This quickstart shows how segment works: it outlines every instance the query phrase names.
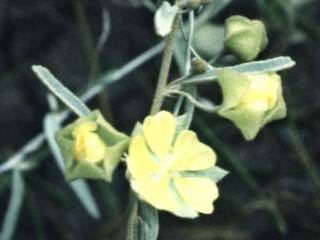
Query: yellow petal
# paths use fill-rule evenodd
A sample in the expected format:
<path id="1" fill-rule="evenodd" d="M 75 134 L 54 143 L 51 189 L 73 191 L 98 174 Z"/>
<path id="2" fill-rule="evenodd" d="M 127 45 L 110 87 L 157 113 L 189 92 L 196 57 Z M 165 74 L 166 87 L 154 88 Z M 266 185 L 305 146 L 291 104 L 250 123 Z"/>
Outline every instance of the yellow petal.
<path id="1" fill-rule="evenodd" d="M 249 80 L 251 81 L 251 85 L 241 101 L 239 105 L 245 105 L 249 108 L 253 110 L 260 111 L 267 111 L 273 108 L 277 102 L 278 94 L 278 90 L 281 86 L 280 78 L 279 75 L 273 73 L 271 74 L 256 74 L 248 75 Z"/>
<path id="2" fill-rule="evenodd" d="M 175 157 L 175 162 L 173 168 L 180 171 L 193 170 L 201 170 L 209 168 L 215 165 L 216 159 L 216 155 L 214 151 L 208 146 L 202 143 L 198 140 L 197 136 L 193 131 L 187 130 L 183 130 L 179 135 L 174 145 L 173 154 L 174 159 Z"/>
<path id="3" fill-rule="evenodd" d="M 133 178 L 137 180 L 143 180 L 148 178 L 156 172 L 159 171 L 159 165 L 152 157 L 151 153 L 150 153 L 142 136 L 138 135 L 138 136 L 134 137 L 130 144 L 129 149 L 129 155 L 127 160 L 128 168 L 129 171 Z"/>
<path id="4" fill-rule="evenodd" d="M 169 177 L 163 177 L 161 178 L 152 178 L 147 181 L 132 181 L 131 183 L 132 187 L 138 194 L 141 198 L 156 208 L 161 210 L 165 210 L 173 212 L 177 211 L 178 205 L 176 195 L 174 191 L 170 186 L 170 181 Z"/>
<path id="5" fill-rule="evenodd" d="M 147 143 L 151 149 L 161 161 L 164 159 L 170 149 L 174 136 L 176 129 L 176 120 L 171 113 L 165 111 L 161 111 L 154 116 L 150 116 L 146 118 L 143 124 L 143 130 Z"/>
<path id="6" fill-rule="evenodd" d="M 213 201 L 219 197 L 218 189 L 215 183 L 208 178 L 202 178 L 180 177 L 175 177 L 174 182 L 178 192 L 181 196 L 184 201 L 196 210 L 202 213 L 208 214 L 212 213 L 214 209 L 213 206 Z"/>
<path id="7" fill-rule="evenodd" d="M 106 146 L 99 136 L 96 134 L 91 132 L 79 131 L 81 132 L 77 132 L 77 134 L 75 138 L 75 146 L 74 150 L 76 159 L 81 161 L 82 160 L 94 163 L 103 160 L 106 154 Z"/>
<path id="8" fill-rule="evenodd" d="M 72 135 L 75 137 L 79 134 L 87 132 L 91 132 L 95 131 L 98 127 L 96 122 L 90 121 L 86 122 L 84 122 L 79 125 L 73 130 Z"/>

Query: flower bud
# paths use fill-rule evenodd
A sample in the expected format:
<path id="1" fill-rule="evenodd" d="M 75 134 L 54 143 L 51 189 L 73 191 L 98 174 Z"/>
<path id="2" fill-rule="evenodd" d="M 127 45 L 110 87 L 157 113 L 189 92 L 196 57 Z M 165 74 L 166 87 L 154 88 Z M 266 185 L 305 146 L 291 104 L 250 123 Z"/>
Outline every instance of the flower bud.
<path id="1" fill-rule="evenodd" d="M 205 73 L 209 68 L 209 67 L 208 63 L 204 60 L 200 58 L 196 58 L 192 60 L 192 68 L 195 73 Z"/>
<path id="2" fill-rule="evenodd" d="M 256 58 L 260 52 L 264 50 L 267 45 L 268 41 L 266 30 L 264 25 L 261 21 L 257 20 L 251 20 L 245 17 L 241 16 L 232 16 L 226 20 L 225 25 L 225 37 L 224 44 L 225 42 L 225 47 L 241 59 L 245 61 L 250 61 Z"/>
<path id="3" fill-rule="evenodd" d="M 223 102 L 218 112 L 219 115 L 232 121 L 240 130 L 246 140 L 251 140 L 255 138 L 261 128 L 266 124 L 271 121 L 283 118 L 286 116 L 286 107 L 282 93 L 281 79 L 279 75 L 275 73 L 247 74 L 244 74 L 234 71 L 225 69 L 218 72 L 218 81 L 222 89 L 223 97 Z"/>
<path id="4" fill-rule="evenodd" d="M 112 175 L 128 145 L 128 137 L 124 134 L 119 132 L 106 122 L 100 112 L 96 110 L 90 114 L 77 120 L 64 128 L 57 134 L 57 141 L 65 161 L 66 167 L 66 177 L 68 180 L 72 180 L 80 178 L 86 178 L 103 179 L 107 181 L 112 181 Z"/>

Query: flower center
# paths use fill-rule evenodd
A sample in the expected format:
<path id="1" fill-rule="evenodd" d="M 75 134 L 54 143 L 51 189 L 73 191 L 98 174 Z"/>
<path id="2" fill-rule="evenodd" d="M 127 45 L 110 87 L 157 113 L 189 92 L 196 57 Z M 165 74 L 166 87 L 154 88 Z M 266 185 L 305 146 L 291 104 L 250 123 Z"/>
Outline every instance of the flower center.
<path id="1" fill-rule="evenodd" d="M 178 173 L 178 171 L 174 170 L 173 166 L 175 161 L 175 158 L 172 153 L 168 153 L 164 159 L 160 160 L 160 167 L 159 171 L 156 175 L 155 177 L 161 179 L 165 177 L 169 177 L 171 178 L 177 175 Z"/>

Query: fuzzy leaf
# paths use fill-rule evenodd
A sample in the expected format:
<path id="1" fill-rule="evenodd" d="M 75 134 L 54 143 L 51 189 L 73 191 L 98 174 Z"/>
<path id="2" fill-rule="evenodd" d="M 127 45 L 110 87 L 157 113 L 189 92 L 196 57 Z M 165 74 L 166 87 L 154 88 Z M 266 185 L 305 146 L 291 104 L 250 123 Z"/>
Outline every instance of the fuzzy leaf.
<path id="1" fill-rule="evenodd" d="M 89 108 L 76 96 L 68 89 L 57 79 L 56 79 L 48 69 L 42 66 L 32 66 L 32 69 L 34 72 L 45 85 L 51 90 L 53 94 L 59 98 L 62 101 L 73 111 L 80 116 L 86 115 L 90 113 L 91 112 Z"/>
<path id="2" fill-rule="evenodd" d="M 154 20 L 155 28 L 156 32 L 159 36 L 164 37 L 168 35 L 171 32 L 172 28 L 173 22 L 178 12 L 178 7 L 174 5 L 173 7 L 169 2 L 166 1 L 165 0 L 156 12 Z"/>
<path id="3" fill-rule="evenodd" d="M 249 73 L 253 74 L 271 72 L 275 72 L 284 70 L 288 69 L 292 67 L 296 64 L 290 57 L 285 57 L 281 56 L 283 57 L 278 57 L 266 60 L 256 61 L 250 62 L 228 67 L 214 68 L 209 69 L 206 73 L 195 75 L 186 80 L 185 80 L 184 84 L 197 84 L 207 82 L 211 82 L 217 79 L 218 71 L 222 69 L 225 69 L 237 71 L 241 73 Z"/>

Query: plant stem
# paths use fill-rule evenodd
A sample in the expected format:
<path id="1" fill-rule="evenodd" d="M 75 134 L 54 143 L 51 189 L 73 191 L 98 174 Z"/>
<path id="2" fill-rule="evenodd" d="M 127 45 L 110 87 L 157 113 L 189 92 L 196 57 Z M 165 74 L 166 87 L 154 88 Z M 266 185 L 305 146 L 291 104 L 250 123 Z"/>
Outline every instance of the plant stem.
<path id="1" fill-rule="evenodd" d="M 293 121 L 290 119 L 291 121 L 289 122 L 288 129 L 288 134 L 290 143 L 298 158 L 298 159 L 305 169 L 306 173 L 308 176 L 312 181 L 314 185 L 314 193 L 317 198 L 320 199 L 320 175 L 318 171 L 317 172 L 317 167 L 315 163 L 306 148 Z"/>
<path id="2" fill-rule="evenodd" d="M 100 74 L 100 68 L 99 55 L 95 48 L 88 19 L 85 10 L 85 6 L 83 0 L 77 0 L 73 2 L 74 6 L 74 9 L 78 23 L 80 32 L 82 36 L 83 46 L 84 53 L 88 64 L 90 69 L 89 74 L 89 78 L 90 84 L 96 80 Z M 99 102 L 100 108 L 103 114 L 107 117 L 109 122 L 112 122 L 113 116 L 111 107 L 107 93 L 107 88 L 104 92 L 99 94 Z"/>
<path id="3" fill-rule="evenodd" d="M 161 65 L 157 86 L 154 97 L 150 113 L 152 115 L 156 114 L 161 108 L 165 96 L 164 94 L 166 87 L 169 73 L 172 61 L 172 59 L 176 34 L 178 27 L 178 15 L 177 15 L 174 20 L 171 33 L 167 36 L 166 43 L 164 52 Z"/>
<path id="4" fill-rule="evenodd" d="M 95 55 L 95 50 L 89 25 L 85 10 L 85 6 L 84 5 L 83 0 L 76 0 L 78 1 L 73 1 L 73 5 L 80 32 L 82 36 L 84 55 L 85 53 L 86 60 L 89 66 L 90 66 L 90 70 L 89 77 L 90 81 L 94 81 L 97 77 L 99 75 L 100 69 L 99 64 L 99 60 L 96 54 Z"/>

